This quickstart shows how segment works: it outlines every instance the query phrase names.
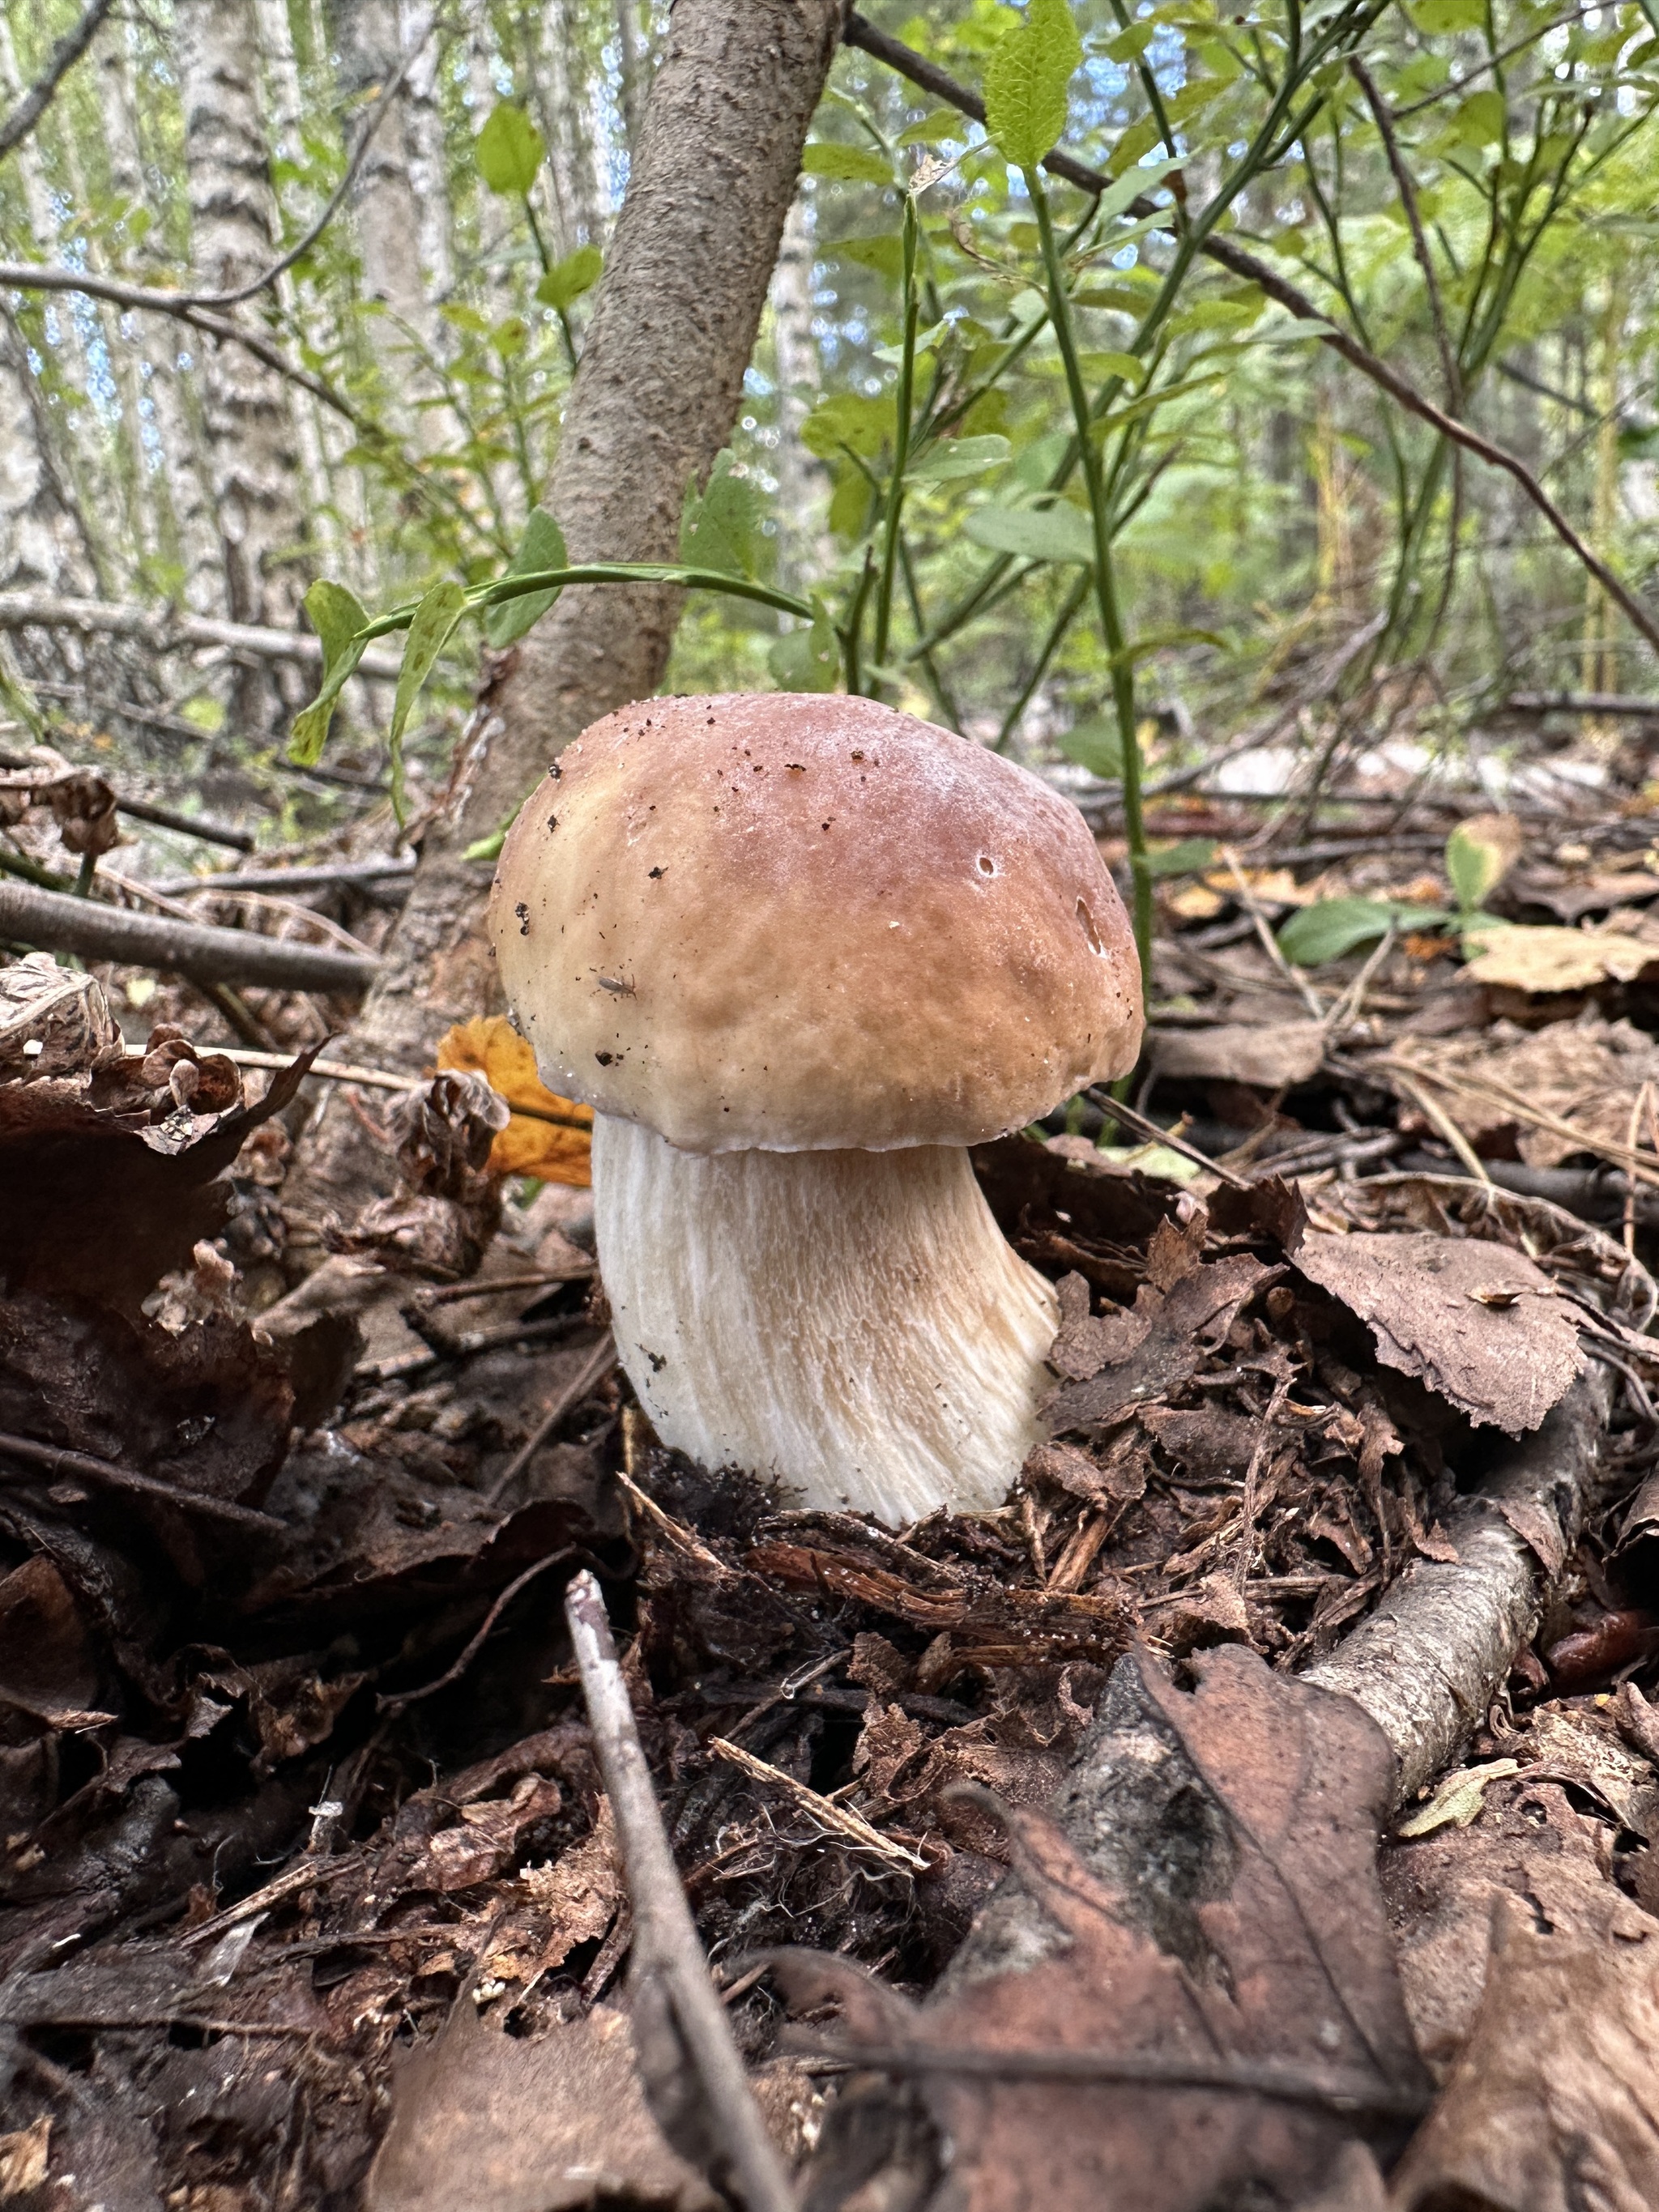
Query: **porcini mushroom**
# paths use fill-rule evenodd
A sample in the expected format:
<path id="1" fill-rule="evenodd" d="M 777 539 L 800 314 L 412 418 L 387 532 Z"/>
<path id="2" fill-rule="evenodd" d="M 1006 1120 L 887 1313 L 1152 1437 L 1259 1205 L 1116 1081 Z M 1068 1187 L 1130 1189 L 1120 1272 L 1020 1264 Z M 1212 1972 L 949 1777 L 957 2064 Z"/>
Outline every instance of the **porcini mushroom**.
<path id="1" fill-rule="evenodd" d="M 1123 907 L 1081 817 L 1036 776 L 976 744 L 862 698 L 746 695 L 649 701 L 605 718 L 569 746 L 520 812 L 504 847 L 489 917 L 503 987 L 550 1087 L 595 1108 L 592 1158 L 597 1244 L 622 1364 L 661 1439 L 712 1468 L 733 1464 L 770 1480 L 793 1503 L 865 1510 L 897 1525 L 940 1505 L 972 1511 L 1001 1502 L 1033 1441 L 1057 1315 L 1053 1289 L 1002 1240 L 975 1177 L 967 1147 L 1024 1125 L 1083 1086 L 1133 1065 L 1141 1033 L 1139 970 Z"/>

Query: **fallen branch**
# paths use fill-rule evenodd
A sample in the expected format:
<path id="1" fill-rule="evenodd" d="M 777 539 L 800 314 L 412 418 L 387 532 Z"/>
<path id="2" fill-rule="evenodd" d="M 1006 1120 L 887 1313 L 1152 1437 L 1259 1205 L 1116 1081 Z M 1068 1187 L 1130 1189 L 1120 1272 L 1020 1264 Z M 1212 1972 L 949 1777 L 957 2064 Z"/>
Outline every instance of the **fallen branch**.
<path id="1" fill-rule="evenodd" d="M 1659 652 L 1659 623 L 1600 556 L 1582 539 L 1524 461 L 1449 414 L 1417 391 L 1404 376 L 1331 322 L 1328 315 L 1265 261 L 1212 229 L 1200 240 L 1198 250 L 1261 289 L 1298 319 L 1318 324 L 1320 341 L 1447 440 L 1510 476 L 1560 540 L 1612 599 L 1646 641 Z M 848 15 L 843 43 L 858 47 L 981 125 L 986 116 L 982 100 L 932 63 L 875 27 L 854 10 Z M 1055 149 L 1040 166 L 1096 196 L 1105 191 L 1113 181 L 1107 174 Z M 1177 210 L 1162 208 L 1143 194 L 1122 211 L 1138 221 L 1158 216 L 1171 232 L 1178 228 Z"/>
<path id="2" fill-rule="evenodd" d="M 87 957 L 119 961 L 178 974 L 195 981 L 242 983 L 285 990 L 358 993 L 369 988 L 380 963 L 339 951 L 264 937 L 254 933 L 184 923 L 168 917 L 137 914 L 94 900 L 44 890 L 8 877 L 0 882 L 0 939 L 40 950 L 75 952 Z"/>
<path id="3" fill-rule="evenodd" d="M 252 834 L 220 823 L 192 817 L 148 800 L 118 795 L 116 802 L 118 812 L 209 842 L 220 844 L 241 852 L 252 852 L 257 841 Z"/>
<path id="4" fill-rule="evenodd" d="M 618 1359 L 614 1338 L 608 1330 L 565 1389 L 556 1396 L 546 1413 L 486 1493 L 486 1503 L 493 1506 L 513 1482 L 550 1438 L 561 1422 L 608 1376 Z M 486 1291 L 495 1286 L 483 1283 L 476 1287 Z"/>
<path id="5" fill-rule="evenodd" d="M 630 1972 L 637 2031 L 647 2007 L 659 2008 L 675 2029 L 684 2062 L 696 2075 L 702 2102 L 702 2117 L 725 2157 L 748 2212 L 795 2212 L 795 2197 L 787 2171 L 753 2099 L 725 2008 L 712 1981 L 672 1856 L 595 1577 L 586 1571 L 574 1577 L 566 1595 L 565 1611 L 584 1689 L 591 1727 L 626 1871 L 634 1925 Z"/>
<path id="6" fill-rule="evenodd" d="M 1612 693 L 1566 693 L 1555 695 L 1523 693 L 1507 697 L 1494 712 L 1540 717 L 1558 713 L 1659 720 L 1659 698 Z"/>
<path id="7" fill-rule="evenodd" d="M 178 1510 L 261 1532 L 265 1536 L 285 1532 L 285 1524 L 274 1516 L 208 1494 L 192 1492 L 148 1477 L 118 1464 L 73 1450 L 9 1434 L 0 1434 L 0 1455 L 40 1469 L 59 1480 L 84 1482 L 102 1488 L 118 1490 L 155 1499 Z"/>
<path id="8" fill-rule="evenodd" d="M 291 660 L 321 670 L 321 641 L 312 634 L 235 623 L 181 612 L 170 607 L 153 608 L 42 592 L 0 592 L 0 631 L 36 627 L 66 629 L 137 638 L 159 653 L 194 647 L 219 647 L 265 659 Z M 359 674 L 395 680 L 401 665 L 400 654 L 369 648 L 358 665 Z"/>
<path id="9" fill-rule="evenodd" d="M 1577 1539 L 1612 1398 L 1612 1378 L 1598 1364 L 1586 1370 L 1534 1434 L 1522 1440 L 1480 1492 L 1462 1500 L 1446 1518 L 1446 1532 L 1458 1555 L 1455 1563 L 1416 1559 L 1331 1656 L 1308 1669 L 1303 1680 L 1354 1698 L 1384 1730 L 1399 1759 L 1397 1802 L 1408 1802 L 1460 1753 L 1504 1686 L 1516 1655 L 1537 1630 L 1545 1588 Z"/>
<path id="10" fill-rule="evenodd" d="M 173 898 L 208 890 L 246 891 L 250 890 L 284 891 L 351 886 L 412 878 L 416 864 L 412 856 L 390 856 L 371 860 L 242 871 L 227 871 L 165 879 L 152 887 L 159 893 Z"/>

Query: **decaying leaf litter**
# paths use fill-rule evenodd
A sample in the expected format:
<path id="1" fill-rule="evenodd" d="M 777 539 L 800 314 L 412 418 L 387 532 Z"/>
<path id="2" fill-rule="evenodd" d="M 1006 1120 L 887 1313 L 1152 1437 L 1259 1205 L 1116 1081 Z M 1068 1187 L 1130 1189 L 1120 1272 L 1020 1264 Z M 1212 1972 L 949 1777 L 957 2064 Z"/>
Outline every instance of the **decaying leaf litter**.
<path id="1" fill-rule="evenodd" d="M 428 1086 L 352 1093 L 398 1165 L 399 1188 L 349 1222 L 289 1218 L 280 1198 L 294 1092 L 343 1010 L 245 994 L 285 1075 L 251 1073 L 190 988 L 20 959 L 3 971 L 4 1533 L 6 2189 L 26 2203 L 707 2203 L 723 2166 L 629 2028 L 629 1898 L 557 1600 L 578 1565 L 602 1576 L 675 1857 L 767 2122 L 817 2203 L 1095 2199 L 1205 2204 L 1250 2188 L 1328 2203 L 1650 2201 L 1654 1760 L 1650 1355 L 1647 1195 L 1659 1182 L 1644 969 L 1600 941 L 1649 941 L 1642 816 L 1523 840 L 1481 908 L 1511 933 L 1462 925 L 1458 884 L 1387 856 L 1285 867 L 1250 850 L 1249 816 L 1206 802 L 1165 884 L 1149 1111 L 1186 1152 L 1103 1127 L 1110 1101 L 1079 1101 L 1048 1138 L 986 1147 L 975 1163 L 1004 1232 L 1060 1289 L 1051 1431 L 1004 1511 L 888 1531 L 852 1515 L 783 1513 L 756 1486 L 664 1455 L 613 1371 L 581 1179 L 581 1114 L 538 1091 L 501 1025 L 452 1037 Z M 1356 1626 L 1459 1560 L 1473 1496 L 1583 1392 L 1600 1393 L 1607 1437 L 1582 1500 L 1507 1498 L 1503 1521 L 1552 1593 L 1513 1669 L 1468 1717 L 1459 1767 L 1401 1808 L 1377 1728 L 1311 1685 Z M 1340 897 L 1383 908 L 1380 930 L 1334 963 L 1301 966 L 1277 944 L 1285 919 Z M 1542 923 L 1583 939 L 1571 988 L 1549 945 Z M 332 1255 L 296 1283 L 296 1247 Z"/>

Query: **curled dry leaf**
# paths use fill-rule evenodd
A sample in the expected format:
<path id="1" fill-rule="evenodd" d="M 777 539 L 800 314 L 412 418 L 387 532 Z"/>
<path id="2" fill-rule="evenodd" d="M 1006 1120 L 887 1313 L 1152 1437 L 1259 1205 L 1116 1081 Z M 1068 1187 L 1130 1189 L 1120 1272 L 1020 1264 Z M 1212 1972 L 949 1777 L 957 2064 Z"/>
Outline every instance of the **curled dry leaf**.
<path id="1" fill-rule="evenodd" d="M 1151 1043 L 1153 1064 L 1160 1078 L 1234 1081 L 1268 1090 L 1310 1081 L 1321 1069 L 1328 1041 L 1323 1024 L 1309 1021 L 1262 1024 L 1223 1024 L 1194 1030 L 1164 1029 L 1154 1031 Z"/>
<path id="2" fill-rule="evenodd" d="M 1294 1254 L 1296 1266 L 1307 1278 L 1346 1304 L 1370 1328 L 1382 1364 L 1418 1378 L 1478 1425 L 1497 1425 L 1513 1437 L 1536 1429 L 1583 1366 L 1577 1329 L 1550 1277 L 1521 1254 L 1492 1242 L 1437 1235 L 1358 1232 L 1344 1236 L 1310 1231 Z"/>
<path id="3" fill-rule="evenodd" d="M 451 1029 L 437 1047 L 436 1065 L 440 1069 L 472 1070 L 483 1074 L 511 1110 L 511 1117 L 495 1136 L 489 1164 L 495 1173 L 532 1176 L 542 1181 L 586 1188 L 590 1182 L 592 1109 L 556 1096 L 541 1082 L 532 1048 L 505 1016 L 479 1018 Z"/>

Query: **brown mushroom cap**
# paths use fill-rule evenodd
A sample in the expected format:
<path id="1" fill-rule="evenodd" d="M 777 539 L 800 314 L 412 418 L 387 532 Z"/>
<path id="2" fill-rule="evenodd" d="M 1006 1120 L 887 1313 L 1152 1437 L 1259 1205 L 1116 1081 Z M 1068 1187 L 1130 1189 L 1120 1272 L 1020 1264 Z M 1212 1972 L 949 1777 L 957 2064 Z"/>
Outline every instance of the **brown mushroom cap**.
<path id="1" fill-rule="evenodd" d="M 1119 1073 L 1134 1061 L 1142 1030 L 1139 967 L 1126 911 L 1076 809 L 1030 773 L 973 742 L 867 700 L 832 696 L 738 695 L 655 700 L 623 709 L 586 730 L 525 805 L 504 846 L 489 918 L 504 988 L 550 1087 L 697 1152 L 968 1145 L 1024 1124 L 1087 1083 Z"/>

